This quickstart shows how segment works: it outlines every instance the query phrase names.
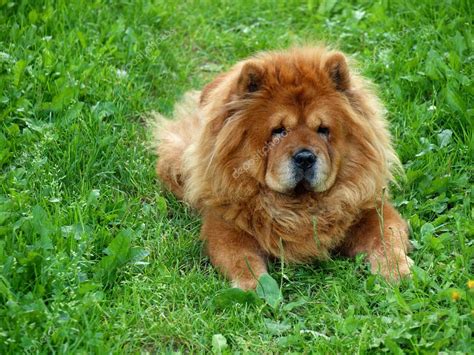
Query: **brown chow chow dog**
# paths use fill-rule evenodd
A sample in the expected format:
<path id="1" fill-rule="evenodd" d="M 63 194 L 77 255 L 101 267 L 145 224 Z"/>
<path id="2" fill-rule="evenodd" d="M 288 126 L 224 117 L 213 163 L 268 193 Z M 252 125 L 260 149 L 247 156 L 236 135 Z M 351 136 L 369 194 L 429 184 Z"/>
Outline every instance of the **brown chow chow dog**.
<path id="1" fill-rule="evenodd" d="M 406 254 L 409 246 L 407 224 L 388 201 L 387 186 L 393 178 L 392 171 L 401 167 L 391 143 L 383 108 L 368 82 L 352 71 L 344 54 L 321 48 L 296 48 L 288 51 L 263 53 L 239 63 L 229 71 L 220 75 L 200 92 L 188 93 L 176 108 L 174 121 L 165 121 L 158 114 L 157 139 L 157 173 L 167 188 L 203 214 L 201 237 L 205 241 L 211 262 L 236 286 L 246 289 L 255 287 L 259 276 L 267 272 L 266 262 L 269 257 L 281 257 L 292 263 L 326 258 L 333 252 L 352 257 L 359 253 L 365 253 L 373 271 L 392 281 L 409 274 L 412 261 Z"/>

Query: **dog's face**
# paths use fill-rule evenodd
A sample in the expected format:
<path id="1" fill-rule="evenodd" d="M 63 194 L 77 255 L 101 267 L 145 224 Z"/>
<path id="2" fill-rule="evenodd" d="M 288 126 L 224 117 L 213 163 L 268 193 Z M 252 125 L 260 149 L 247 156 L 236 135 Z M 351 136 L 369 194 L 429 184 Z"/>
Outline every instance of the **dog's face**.
<path id="1" fill-rule="evenodd" d="M 220 77 L 203 91 L 201 102 L 206 103 L 207 95 L 215 89 L 212 95 L 224 97 L 218 86 L 229 88 L 224 104 L 218 107 L 224 113 L 221 121 L 215 120 L 207 140 L 214 139 L 211 166 L 222 169 L 214 172 L 213 177 L 228 176 L 221 181 L 221 192 L 226 188 L 232 192 L 256 190 L 263 186 L 278 193 L 297 196 L 307 193 L 327 191 L 337 183 L 339 177 L 344 180 L 350 179 L 350 174 L 362 174 L 353 168 L 366 169 L 371 163 L 381 159 L 376 153 L 374 148 L 378 143 L 371 126 L 355 112 L 359 109 L 356 94 L 352 90 L 351 76 L 345 57 L 338 52 L 285 55 L 269 55 L 248 60 L 237 68 L 233 78 Z M 380 166 L 384 166 L 385 162 L 376 162 Z M 251 189 L 252 181 L 258 185 Z"/>
<path id="2" fill-rule="evenodd" d="M 242 68 L 235 96 L 242 106 L 230 120 L 235 119 L 246 131 L 245 137 L 246 143 L 241 144 L 239 151 L 244 159 L 241 170 L 246 173 L 253 174 L 255 178 L 276 192 L 287 194 L 300 194 L 306 192 L 322 192 L 327 190 L 334 184 L 345 148 L 344 142 L 346 133 L 344 121 L 348 121 L 347 100 L 343 92 L 349 85 L 349 75 L 345 58 L 338 52 L 323 63 L 317 61 L 317 58 L 296 58 L 292 61 L 275 59 L 271 62 L 263 60 L 246 63 Z"/>
<path id="3" fill-rule="evenodd" d="M 272 112 L 268 119 L 267 134 L 270 141 L 268 145 L 268 153 L 265 157 L 265 183 L 270 189 L 282 193 L 293 193 L 298 194 L 310 191 L 319 192 L 325 191 L 333 185 L 338 172 L 341 155 L 341 148 L 339 142 L 344 139 L 344 132 L 338 118 L 341 114 L 324 103 L 325 99 L 317 96 L 315 92 L 310 91 L 307 100 L 312 103 L 305 107 L 298 105 L 290 105 L 286 107 L 280 107 L 277 112 Z"/>

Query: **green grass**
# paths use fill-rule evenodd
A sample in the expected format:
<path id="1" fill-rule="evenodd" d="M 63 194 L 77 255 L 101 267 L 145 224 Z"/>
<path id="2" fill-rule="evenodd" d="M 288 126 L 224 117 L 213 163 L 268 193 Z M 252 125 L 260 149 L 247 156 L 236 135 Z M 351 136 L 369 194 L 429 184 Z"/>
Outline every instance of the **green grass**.
<path id="1" fill-rule="evenodd" d="M 472 1 L 395 1 L 344 3 L 334 1 L 274 2 L 227 1 L 217 6 L 214 2 L 78 1 L 0 1 L 0 353 L 41 352 L 218 351 L 226 339 L 228 351 L 273 352 L 402 353 L 473 352 L 474 292 L 466 284 L 473 277 L 474 235 L 473 215 L 474 115 Z M 264 303 L 232 303 L 215 307 L 228 284 L 211 266 L 201 251 L 199 216 L 161 190 L 154 177 L 154 158 L 147 148 L 148 134 L 140 117 L 154 109 L 169 114 L 175 101 L 187 90 L 201 87 L 220 71 L 256 51 L 324 40 L 355 56 L 363 73 L 379 84 L 380 93 L 387 107 L 397 148 L 408 175 L 393 192 L 395 203 L 412 227 L 414 278 L 394 287 L 371 275 L 360 257 L 355 261 L 340 259 L 305 266 L 273 265 L 270 273 L 280 283 L 283 300 L 274 308 Z"/>

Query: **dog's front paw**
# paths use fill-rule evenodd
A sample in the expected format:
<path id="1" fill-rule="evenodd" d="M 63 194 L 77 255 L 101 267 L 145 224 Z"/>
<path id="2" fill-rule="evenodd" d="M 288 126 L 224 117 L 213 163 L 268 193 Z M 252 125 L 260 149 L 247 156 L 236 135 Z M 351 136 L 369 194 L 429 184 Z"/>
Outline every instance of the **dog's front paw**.
<path id="1" fill-rule="evenodd" d="M 243 290 L 253 290 L 257 287 L 258 281 L 254 278 L 248 278 L 246 279 L 233 280 L 232 283 L 232 287 L 237 288 L 239 288 Z"/>
<path id="2" fill-rule="evenodd" d="M 368 260 L 371 266 L 371 272 L 375 274 L 380 274 L 388 281 L 398 281 L 404 277 L 409 277 L 411 273 L 410 269 L 414 263 L 412 259 L 408 257 L 405 251 L 400 248 L 395 248 L 391 250 L 381 250 L 375 251 L 368 255 Z"/>

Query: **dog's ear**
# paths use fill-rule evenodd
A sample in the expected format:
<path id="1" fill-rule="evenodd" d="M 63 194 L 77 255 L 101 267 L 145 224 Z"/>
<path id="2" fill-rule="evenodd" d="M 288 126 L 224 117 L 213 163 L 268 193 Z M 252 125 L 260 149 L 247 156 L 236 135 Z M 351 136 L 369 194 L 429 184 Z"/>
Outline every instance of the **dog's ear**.
<path id="1" fill-rule="evenodd" d="M 339 91 L 345 91 L 349 89 L 351 84 L 350 79 L 350 73 L 346 57 L 340 52 L 334 52 L 329 55 L 324 65 L 324 70 L 328 73 L 330 78 L 333 83 L 334 87 Z"/>
<path id="2" fill-rule="evenodd" d="M 249 61 L 240 69 L 240 73 L 238 74 L 238 78 L 231 91 L 231 96 L 237 94 L 237 96 L 244 96 L 247 94 L 258 91 L 261 87 L 263 80 L 264 71 L 258 63 Z M 210 97 L 218 86 L 230 75 L 230 71 L 219 75 L 210 83 L 202 89 L 200 99 L 200 104 L 203 105 L 207 103 L 210 99 Z"/>
<path id="3" fill-rule="evenodd" d="M 237 93 L 240 95 L 244 95 L 258 91 L 261 87 L 263 83 L 264 71 L 262 67 L 258 63 L 254 62 L 248 62 L 242 67 L 237 84 Z"/>
<path id="4" fill-rule="evenodd" d="M 223 73 L 219 75 L 218 75 L 213 81 L 205 86 L 201 92 L 200 100 L 200 104 L 202 105 L 206 104 L 209 100 L 211 93 L 228 75 L 228 73 Z"/>

